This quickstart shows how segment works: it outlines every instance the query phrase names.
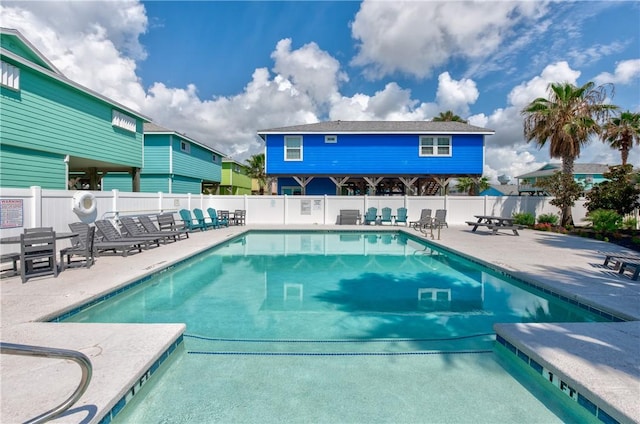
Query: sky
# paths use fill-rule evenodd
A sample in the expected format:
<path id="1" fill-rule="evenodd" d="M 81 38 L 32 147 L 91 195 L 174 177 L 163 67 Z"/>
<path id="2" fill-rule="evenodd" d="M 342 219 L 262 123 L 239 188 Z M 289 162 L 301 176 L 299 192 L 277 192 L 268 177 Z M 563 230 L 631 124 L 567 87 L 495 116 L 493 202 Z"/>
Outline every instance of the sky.
<path id="1" fill-rule="evenodd" d="M 550 159 L 548 145 L 541 148 L 534 142 L 527 143 L 523 133 L 521 109 L 537 97 L 547 97 L 550 82 L 612 84 L 615 94 L 606 101 L 632 112 L 640 112 L 640 1 L 582 1 L 574 2 L 518 1 L 362 1 L 3 1 L 0 5 L 1 26 L 18 30 L 68 78 L 150 117 L 154 123 L 186 135 L 243 163 L 251 155 L 264 152 L 264 144 L 257 134 L 259 130 L 331 120 L 429 120 L 450 109 L 473 125 L 495 130 L 495 135 L 486 137 L 484 176 L 494 183 L 500 174 L 514 178 L 560 159 Z M 620 153 L 596 138 L 583 149 L 577 163 L 620 164 Z M 628 162 L 640 167 L 640 146 L 633 146 Z"/>

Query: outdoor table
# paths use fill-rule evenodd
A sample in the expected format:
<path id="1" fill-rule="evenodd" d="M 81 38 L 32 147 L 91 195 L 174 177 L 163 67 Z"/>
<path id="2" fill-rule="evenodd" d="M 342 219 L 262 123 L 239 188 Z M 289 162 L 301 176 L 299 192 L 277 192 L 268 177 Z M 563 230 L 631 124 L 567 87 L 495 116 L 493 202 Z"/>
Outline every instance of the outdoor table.
<path id="1" fill-rule="evenodd" d="M 498 230 L 502 229 L 507 230 L 512 230 L 515 236 L 520 234 L 517 232 L 518 226 L 514 225 L 515 219 L 511 217 L 507 217 L 487 215 L 473 215 L 478 221 L 467 221 L 467 225 L 472 225 L 473 227 L 471 231 L 475 232 L 479 226 L 485 226 L 490 229 L 491 229 L 493 234 L 496 234 Z"/>
<path id="2" fill-rule="evenodd" d="M 0 238 L 0 244 L 13 244 L 20 243 L 20 236 L 18 235 L 16 236 L 12 236 Z M 56 239 L 62 239 L 71 238 L 79 235 L 77 234 L 79 233 L 67 232 L 56 232 Z"/>

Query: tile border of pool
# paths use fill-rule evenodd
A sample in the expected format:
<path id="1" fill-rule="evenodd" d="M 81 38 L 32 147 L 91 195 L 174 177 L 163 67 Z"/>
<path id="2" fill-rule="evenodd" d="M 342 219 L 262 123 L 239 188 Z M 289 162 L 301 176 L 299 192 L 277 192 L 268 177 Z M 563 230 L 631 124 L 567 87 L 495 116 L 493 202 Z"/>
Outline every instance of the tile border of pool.
<path id="1" fill-rule="evenodd" d="M 99 424 L 109 424 L 139 392 L 150 380 L 151 376 L 155 374 L 171 355 L 184 342 L 184 336 L 181 334 L 140 377 L 132 386 L 128 388 L 126 392 L 106 414 L 100 419 Z"/>
<path id="2" fill-rule="evenodd" d="M 499 334 L 496 334 L 496 342 L 505 347 L 511 353 L 520 359 L 532 369 L 540 375 L 547 383 L 546 387 L 553 387 L 565 394 L 571 399 L 581 406 L 587 411 L 604 423 L 609 424 L 620 424 L 620 422 L 613 417 L 594 402 L 562 380 L 560 376 L 547 369 L 532 358 L 526 353 L 507 340 Z"/>

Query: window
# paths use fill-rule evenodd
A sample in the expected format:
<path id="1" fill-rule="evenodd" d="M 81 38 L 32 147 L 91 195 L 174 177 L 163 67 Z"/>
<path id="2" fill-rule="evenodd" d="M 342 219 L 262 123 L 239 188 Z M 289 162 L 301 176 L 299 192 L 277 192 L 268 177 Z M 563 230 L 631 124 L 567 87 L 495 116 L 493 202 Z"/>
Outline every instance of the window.
<path id="1" fill-rule="evenodd" d="M 451 156 L 451 136 L 420 136 L 420 147 L 419 156 Z"/>
<path id="2" fill-rule="evenodd" d="M 302 136 L 285 136 L 284 142 L 285 144 L 285 161 L 302 161 Z"/>
<path id="3" fill-rule="evenodd" d="M 20 89 L 20 69 L 3 61 L 0 61 L 1 67 L 1 85 L 16 90 Z"/>
<path id="4" fill-rule="evenodd" d="M 333 144 L 337 143 L 337 136 L 335 135 L 326 135 L 325 138 L 325 143 L 329 143 Z"/>
<path id="5" fill-rule="evenodd" d="M 184 141 L 180 141 L 180 150 L 186 153 L 190 153 L 190 144 Z"/>
<path id="6" fill-rule="evenodd" d="M 217 161 L 217 156 L 216 154 L 212 154 L 212 162 L 216 163 Z"/>
<path id="7" fill-rule="evenodd" d="M 136 120 L 133 118 L 116 110 L 112 110 L 112 125 L 132 132 L 136 132 Z"/>

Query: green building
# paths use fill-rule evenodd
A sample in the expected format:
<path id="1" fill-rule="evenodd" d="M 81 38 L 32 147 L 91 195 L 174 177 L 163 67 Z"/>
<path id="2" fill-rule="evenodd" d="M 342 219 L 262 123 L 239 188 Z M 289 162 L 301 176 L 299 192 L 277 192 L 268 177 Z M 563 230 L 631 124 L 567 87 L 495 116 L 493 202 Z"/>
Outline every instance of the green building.
<path id="1" fill-rule="evenodd" d="M 219 194 L 224 195 L 237 195 L 252 194 L 252 179 L 247 175 L 248 171 L 248 167 L 245 165 L 232 159 L 226 158 L 222 160 L 222 181 L 221 179 Z"/>
<path id="2" fill-rule="evenodd" d="M 99 189 L 101 178 L 111 172 L 120 172 L 127 176 L 132 191 L 139 191 L 140 171 L 143 165 L 143 124 L 150 119 L 67 78 L 17 30 L 0 28 L 1 81 L 0 88 L 0 187 L 24 188 L 34 186 L 50 189 L 83 188 Z"/>
<path id="3" fill-rule="evenodd" d="M 140 178 L 140 192 L 158 192 L 184 194 L 189 193 L 195 194 L 206 193 L 214 194 L 218 191 L 221 180 L 223 158 L 224 154 L 193 139 L 184 134 L 160 126 L 153 123 L 144 123 L 144 158 Z M 105 190 L 119 189 L 121 191 L 131 191 L 130 179 L 125 174 L 109 173 L 103 180 Z"/>

